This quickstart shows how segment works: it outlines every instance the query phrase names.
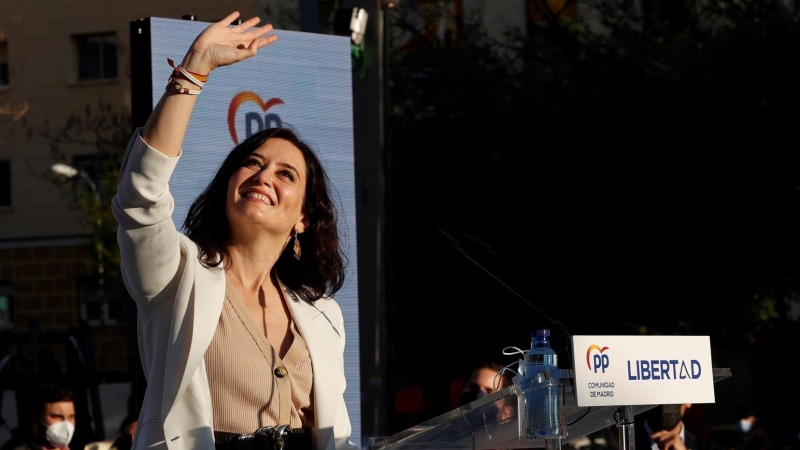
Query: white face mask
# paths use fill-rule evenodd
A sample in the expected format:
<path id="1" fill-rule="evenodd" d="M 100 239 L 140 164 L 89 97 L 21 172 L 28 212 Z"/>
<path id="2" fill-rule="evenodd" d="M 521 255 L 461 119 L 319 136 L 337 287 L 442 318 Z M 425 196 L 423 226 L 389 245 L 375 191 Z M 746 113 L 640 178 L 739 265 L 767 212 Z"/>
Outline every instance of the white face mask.
<path id="1" fill-rule="evenodd" d="M 47 427 L 45 438 L 50 444 L 56 447 L 65 447 L 70 443 L 75 431 L 75 426 L 71 422 L 65 421 L 61 421 L 52 424 Z"/>
<path id="2" fill-rule="evenodd" d="M 741 419 L 739 423 L 739 428 L 742 433 L 746 434 L 751 430 L 752 426 L 752 422 L 749 420 L 745 419 Z"/>

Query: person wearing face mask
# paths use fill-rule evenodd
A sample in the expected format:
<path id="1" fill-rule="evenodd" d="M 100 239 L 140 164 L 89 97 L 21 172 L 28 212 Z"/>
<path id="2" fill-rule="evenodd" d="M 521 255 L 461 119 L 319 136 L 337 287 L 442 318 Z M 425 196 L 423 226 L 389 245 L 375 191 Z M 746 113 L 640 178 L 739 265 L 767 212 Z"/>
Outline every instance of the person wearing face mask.
<path id="1" fill-rule="evenodd" d="M 502 389 L 510 384 L 510 380 L 505 373 L 500 373 L 503 368 L 502 364 L 491 362 L 487 362 L 474 369 L 469 379 L 462 389 L 459 395 L 459 406 L 464 405 L 478 399 Z"/>
<path id="2" fill-rule="evenodd" d="M 75 432 L 75 406 L 73 393 L 66 388 L 53 384 L 45 384 L 38 389 L 31 416 L 32 435 L 27 441 L 14 450 L 53 450 L 62 449 L 67 450 Z"/>
<path id="3" fill-rule="evenodd" d="M 500 390 L 512 384 L 511 376 L 505 371 L 502 364 L 494 362 L 487 362 L 474 369 L 469 379 L 460 392 L 459 397 L 459 406 L 462 406 Z M 513 415 L 515 406 L 506 399 L 495 401 L 496 411 L 486 410 L 492 418 L 498 422 L 504 421 L 508 419 Z"/>
<path id="4" fill-rule="evenodd" d="M 765 450 L 771 448 L 771 441 L 768 434 L 759 419 L 753 407 L 746 403 L 743 403 L 736 406 L 735 411 L 736 415 L 737 437 L 737 441 L 733 449 L 738 450 Z"/>
<path id="5" fill-rule="evenodd" d="M 693 404 L 686 403 L 682 404 L 667 404 L 657 406 L 635 417 L 635 447 L 640 450 L 728 450 L 717 441 L 703 438 L 687 429 L 683 421 L 684 415 Z"/>

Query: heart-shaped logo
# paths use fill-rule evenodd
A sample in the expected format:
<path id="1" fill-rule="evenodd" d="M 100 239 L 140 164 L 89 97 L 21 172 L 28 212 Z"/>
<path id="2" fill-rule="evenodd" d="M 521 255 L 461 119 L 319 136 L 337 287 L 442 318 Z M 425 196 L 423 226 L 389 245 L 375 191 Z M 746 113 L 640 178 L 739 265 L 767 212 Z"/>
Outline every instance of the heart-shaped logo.
<path id="1" fill-rule="evenodd" d="M 252 101 L 259 105 L 264 113 L 270 108 L 275 105 L 284 103 L 280 98 L 272 98 L 265 102 L 264 102 L 259 95 L 251 91 L 244 91 L 236 95 L 232 100 L 229 107 L 228 119 L 229 131 L 235 145 L 239 145 L 235 125 L 235 117 L 239 106 L 248 101 Z"/>
<path id="2" fill-rule="evenodd" d="M 590 362 L 590 354 L 594 351 L 598 351 L 601 355 L 604 351 L 609 349 L 609 347 L 605 346 L 601 348 L 600 346 L 592 344 L 588 349 L 586 353 L 586 355 L 587 367 L 592 368 Z"/>

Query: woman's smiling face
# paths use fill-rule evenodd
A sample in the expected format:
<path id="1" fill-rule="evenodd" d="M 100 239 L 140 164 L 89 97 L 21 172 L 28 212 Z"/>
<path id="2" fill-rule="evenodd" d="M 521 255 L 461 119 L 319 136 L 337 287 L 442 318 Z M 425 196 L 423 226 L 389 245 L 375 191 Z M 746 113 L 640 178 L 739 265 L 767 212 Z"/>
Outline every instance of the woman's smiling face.
<path id="1" fill-rule="evenodd" d="M 287 140 L 276 138 L 268 140 L 251 154 L 245 157 L 240 166 L 229 179 L 226 203 L 226 214 L 229 222 L 232 237 L 247 236 L 250 231 L 266 231 L 287 237 L 296 225 L 302 223 L 304 217 L 303 206 L 307 177 L 305 160 L 300 150 Z"/>

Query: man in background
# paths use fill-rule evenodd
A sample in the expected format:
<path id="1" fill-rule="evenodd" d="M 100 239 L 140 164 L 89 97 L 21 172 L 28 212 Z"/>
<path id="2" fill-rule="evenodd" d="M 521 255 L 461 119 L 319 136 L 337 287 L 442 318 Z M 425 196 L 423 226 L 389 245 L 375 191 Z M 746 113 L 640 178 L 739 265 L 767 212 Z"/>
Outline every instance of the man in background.
<path id="1" fill-rule="evenodd" d="M 30 418 L 32 433 L 24 443 L 14 450 L 69 450 L 69 444 L 75 432 L 75 412 L 74 395 L 70 390 L 55 384 L 43 384 L 37 389 L 34 395 Z"/>
<path id="2" fill-rule="evenodd" d="M 492 394 L 505 388 L 511 385 L 512 381 L 511 377 L 502 364 L 494 362 L 486 362 L 474 369 L 469 379 L 461 391 L 459 397 L 459 406 L 465 405 L 485 396 Z M 514 403 L 510 401 L 513 397 L 510 396 L 494 402 L 497 410 L 484 410 L 487 416 L 499 423 L 509 419 L 513 416 L 515 407 Z"/>
<path id="3" fill-rule="evenodd" d="M 709 437 L 720 443 L 727 448 L 731 450 L 770 450 L 775 448 L 767 429 L 759 418 L 759 415 L 751 404 L 744 402 L 736 405 L 731 416 L 731 421 L 722 425 L 716 427 L 709 432 Z"/>
<path id="4" fill-rule="evenodd" d="M 503 371 L 504 365 L 493 362 L 488 362 L 482 364 L 473 370 L 469 379 L 462 389 L 459 395 L 459 406 L 469 403 L 482 397 L 503 389 L 511 384 L 509 375 Z"/>
<path id="5" fill-rule="evenodd" d="M 693 405 L 689 403 L 682 404 L 667 404 L 658 406 L 642 413 L 635 417 L 635 445 L 637 450 L 729 450 L 716 441 L 702 438 L 686 428 L 683 419 L 685 413 Z"/>

